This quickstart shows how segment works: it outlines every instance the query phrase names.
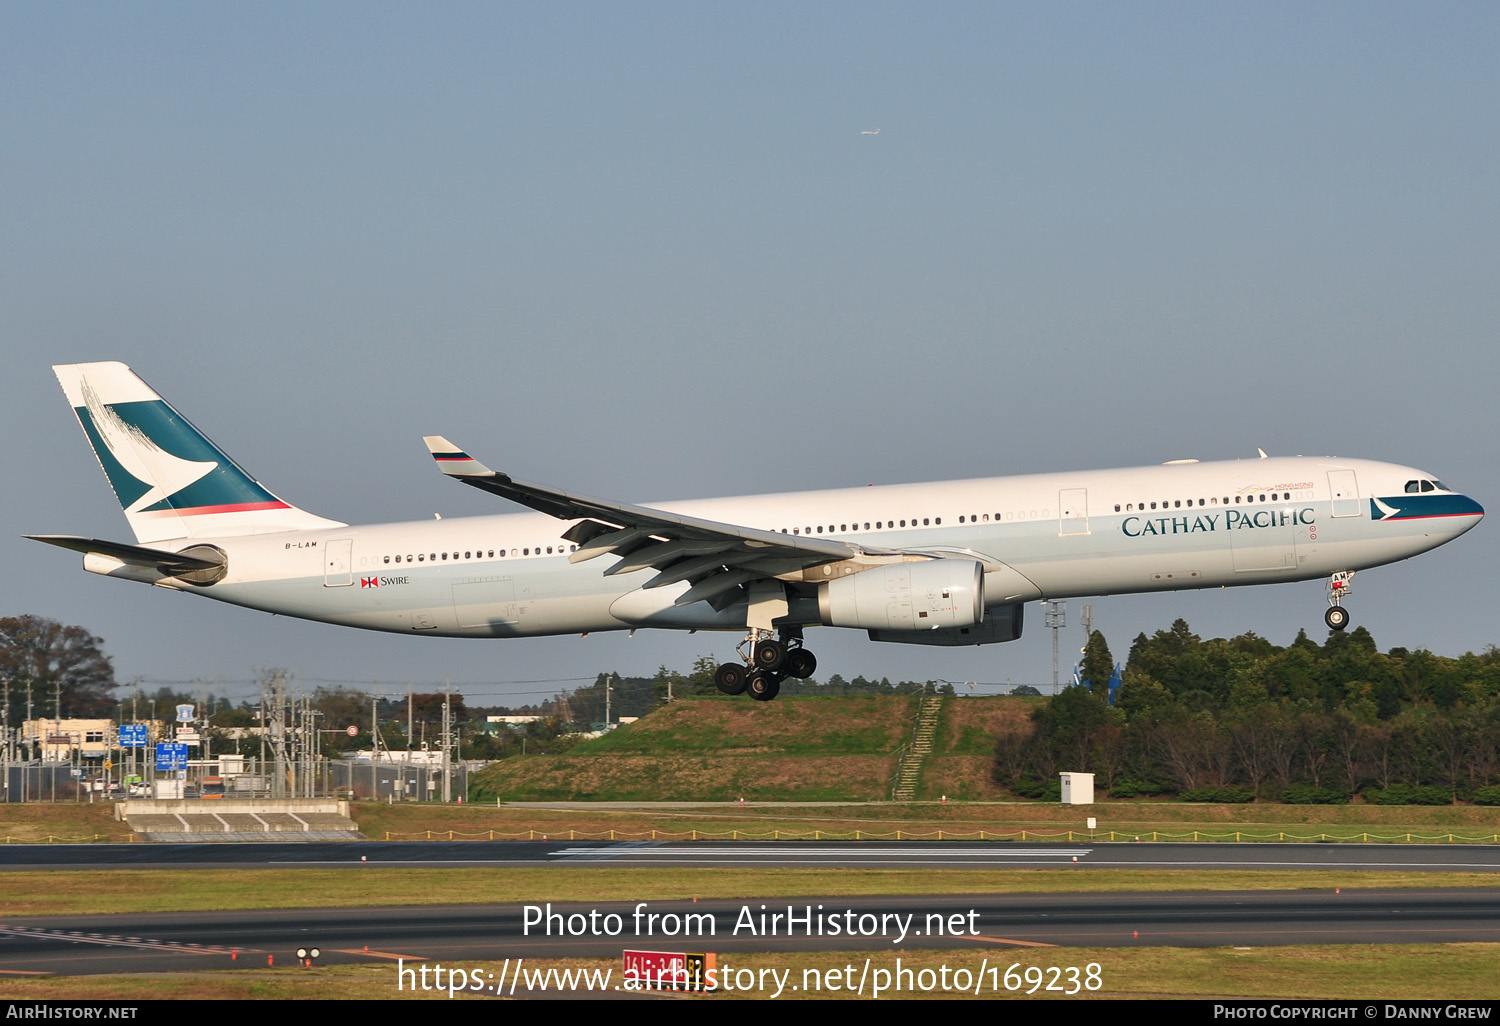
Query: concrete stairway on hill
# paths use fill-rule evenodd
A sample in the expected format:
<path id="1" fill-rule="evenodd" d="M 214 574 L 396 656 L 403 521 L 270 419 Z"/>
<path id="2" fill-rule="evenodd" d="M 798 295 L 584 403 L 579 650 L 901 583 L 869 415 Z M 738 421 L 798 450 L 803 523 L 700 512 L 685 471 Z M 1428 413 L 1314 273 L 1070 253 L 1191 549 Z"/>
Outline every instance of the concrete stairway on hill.
<path id="1" fill-rule="evenodd" d="M 912 743 L 904 754 L 892 796 L 894 801 L 910 801 L 914 799 L 922 765 L 927 755 L 931 753 L 942 704 L 942 696 L 926 696 L 921 699 Z"/>

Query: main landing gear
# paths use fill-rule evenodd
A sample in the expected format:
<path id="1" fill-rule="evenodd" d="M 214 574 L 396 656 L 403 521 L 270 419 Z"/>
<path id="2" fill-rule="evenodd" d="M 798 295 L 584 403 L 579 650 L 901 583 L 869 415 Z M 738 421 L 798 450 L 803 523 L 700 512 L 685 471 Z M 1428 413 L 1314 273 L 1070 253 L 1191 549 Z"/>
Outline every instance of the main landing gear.
<path id="1" fill-rule="evenodd" d="M 1350 622 L 1349 612 L 1341 606 L 1342 599 L 1352 590 L 1350 583 L 1355 572 L 1341 571 L 1331 575 L 1327 583 L 1330 607 L 1325 612 L 1325 623 L 1332 631 L 1343 631 Z"/>
<path id="2" fill-rule="evenodd" d="M 733 663 L 721 664 L 715 673 L 715 684 L 724 694 L 737 695 L 747 692 L 757 701 L 769 701 L 778 696 L 782 681 L 788 678 L 806 679 L 816 672 L 817 661 L 813 653 L 801 646 L 800 630 L 796 636 L 783 632 L 781 639 L 773 638 L 769 631 L 753 630 L 737 647 L 745 664 Z"/>

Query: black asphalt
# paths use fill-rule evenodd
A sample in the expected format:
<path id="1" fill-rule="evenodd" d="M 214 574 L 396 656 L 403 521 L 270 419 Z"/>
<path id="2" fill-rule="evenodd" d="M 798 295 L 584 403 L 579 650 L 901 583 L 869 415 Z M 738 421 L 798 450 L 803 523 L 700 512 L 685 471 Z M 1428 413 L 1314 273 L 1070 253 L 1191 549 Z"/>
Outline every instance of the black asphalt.
<path id="1" fill-rule="evenodd" d="M 670 842 L 547 841 L 254 843 L 190 844 L 0 845 L 0 870 L 149 868 L 404 865 L 455 866 L 509 866 L 590 863 L 697 867 L 732 866 L 859 868 L 981 868 L 1073 866 L 1081 868 L 1220 869 L 1333 869 L 1500 872 L 1500 845 L 1256 843 L 1028 843 L 1002 841 Z"/>
<path id="2" fill-rule="evenodd" d="M 1209 946 L 1259 947 L 1292 944 L 1500 942 L 1500 890 L 1331 890 L 1135 894 L 983 895 L 628 902 L 151 914 L 6 918 L 0 922 L 0 976 L 232 969 L 294 964 L 298 947 L 321 949 L 321 963 L 372 962 L 389 967 L 389 974 L 372 977 L 378 985 L 394 985 L 396 965 L 575 956 L 619 957 L 624 948 L 717 952 L 721 960 L 730 955 L 769 951 L 899 953 L 917 948 L 958 949 L 1001 960 L 1038 947 Z"/>

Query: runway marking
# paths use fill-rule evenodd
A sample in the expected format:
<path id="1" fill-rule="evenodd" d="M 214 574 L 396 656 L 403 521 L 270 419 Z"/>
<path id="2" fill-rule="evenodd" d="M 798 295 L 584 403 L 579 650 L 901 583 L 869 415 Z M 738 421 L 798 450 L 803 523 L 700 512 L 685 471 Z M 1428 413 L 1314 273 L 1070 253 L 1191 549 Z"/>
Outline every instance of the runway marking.
<path id="1" fill-rule="evenodd" d="M 416 962 L 421 962 L 426 960 L 425 956 L 360 949 L 331 949 L 337 953 L 366 956 L 396 960 L 408 960 Z"/>
<path id="2" fill-rule="evenodd" d="M 15 975 L 13 976 L 26 975 L 38 976 L 43 975 L 50 975 L 50 973 L 45 971 L 11 970 L 0 970 L 0 975 Z"/>
<path id="3" fill-rule="evenodd" d="M 1059 946 L 1051 943 L 983 936 L 983 935 L 969 937 L 964 939 L 988 943 L 1009 945 L 1023 947 L 1051 948 Z"/>
<path id="4" fill-rule="evenodd" d="M 229 955 L 232 949 L 183 944 L 177 941 L 143 940 L 113 936 L 107 937 L 96 935 L 85 936 L 79 931 L 65 931 L 57 929 L 14 927 L 0 929 L 0 934 L 23 938 L 41 938 L 114 947 L 136 948 L 145 950 L 168 951 L 186 954 L 215 955 Z"/>
<path id="5" fill-rule="evenodd" d="M 809 856 L 922 857 L 931 859 L 982 856 L 1001 859 L 1022 857 L 1055 858 L 1086 857 L 1093 849 L 1081 848 L 1054 849 L 997 847 L 975 848 L 901 848 L 888 846 L 821 848 L 798 845 L 788 846 L 709 848 L 584 848 L 574 847 L 548 852 L 549 856 L 565 858 L 596 857 L 675 858 L 731 855 L 741 857 L 775 857 L 787 855 Z"/>

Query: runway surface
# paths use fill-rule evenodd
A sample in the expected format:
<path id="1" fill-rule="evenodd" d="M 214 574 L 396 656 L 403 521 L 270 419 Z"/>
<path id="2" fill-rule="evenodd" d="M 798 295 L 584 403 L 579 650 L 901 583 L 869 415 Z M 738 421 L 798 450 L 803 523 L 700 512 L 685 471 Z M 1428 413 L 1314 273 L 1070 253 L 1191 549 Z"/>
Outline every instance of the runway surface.
<path id="1" fill-rule="evenodd" d="M 717 952 L 720 958 L 762 951 L 882 953 L 891 957 L 918 948 L 967 949 L 978 959 L 1043 958 L 1043 948 L 1146 946 L 1182 947 L 1500 941 L 1500 891 L 1466 889 L 1118 894 L 914 896 L 910 897 L 623 902 L 111 915 L 7 918 L 0 922 L 0 978 L 34 974 L 66 975 L 246 968 L 293 964 L 297 947 L 321 948 L 320 964 L 387 963 L 392 987 L 398 959 L 405 965 L 576 956 L 619 958 L 624 948 Z M 1066 954 L 1044 956 L 1065 965 Z"/>
<path id="2" fill-rule="evenodd" d="M 853 868 L 1027 868 L 1073 866 L 1089 868 L 1202 869 L 1332 869 L 1500 872 L 1500 845 L 1279 844 L 1267 843 L 1087 843 L 1063 844 L 999 842 L 576 842 L 544 841 L 517 842 L 375 842 L 78 845 L 0 845 L 0 870 L 29 870 L 146 868 L 400 865 L 495 867 L 596 863 L 624 866 L 723 867 L 739 866 Z"/>
<path id="3" fill-rule="evenodd" d="M 669 950 L 899 952 L 924 947 L 994 950 L 1117 945 L 1188 946 L 1500 941 L 1500 889 L 1361 890 L 1353 888 L 1274 892 L 932 896 L 730 901 L 507 905 L 4 918 L 0 923 L 0 976 L 229 969 L 289 964 L 299 947 L 319 947 L 322 962 L 418 963 L 579 956 L 619 957 L 623 948 L 665 948 Z M 1457 871 L 1500 872 L 1500 846 L 1430 845 L 871 842 L 614 843 L 549 841 L 477 842 L 147 845 L 17 845 L 0 848 L 0 869 L 229 868 L 294 870 L 301 867 L 444 866 L 709 867 L 732 873 L 741 868 L 1064 868 L 1084 874 L 1097 869 L 1416 870 L 1435 874 Z"/>

